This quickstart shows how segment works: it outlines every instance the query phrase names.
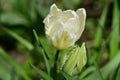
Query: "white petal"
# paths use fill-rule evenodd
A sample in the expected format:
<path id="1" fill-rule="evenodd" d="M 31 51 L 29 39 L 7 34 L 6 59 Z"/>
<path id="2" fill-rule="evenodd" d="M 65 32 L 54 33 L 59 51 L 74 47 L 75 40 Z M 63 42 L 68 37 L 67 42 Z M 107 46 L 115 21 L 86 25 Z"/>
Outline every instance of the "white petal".
<path id="1" fill-rule="evenodd" d="M 66 31 L 61 31 L 57 33 L 57 36 L 56 34 L 53 40 L 53 45 L 59 49 L 59 50 L 64 49 L 73 45 L 74 45 L 75 41 L 74 36 L 75 38 L 75 35 L 70 33 Z"/>
<path id="2" fill-rule="evenodd" d="M 86 16 L 86 12 L 84 8 L 80 8 L 82 9 L 79 9 L 75 12 L 77 13 L 79 18 L 78 19 L 79 27 L 78 34 L 77 34 L 79 39 L 79 37 L 80 37 L 84 29 L 85 25 Z"/>
<path id="3" fill-rule="evenodd" d="M 78 29 L 79 31 L 79 26 L 77 22 L 76 18 L 70 18 L 64 25 L 66 30 L 70 33 L 74 34 L 75 35 L 76 35 L 76 37 L 74 38 L 77 42 L 77 37 L 76 33 L 77 35 Z"/>
<path id="4" fill-rule="evenodd" d="M 62 12 L 62 10 L 57 8 L 56 4 L 53 4 L 50 9 L 50 14 L 54 16 L 59 16 Z"/>
<path id="5" fill-rule="evenodd" d="M 46 31 L 49 33 L 50 30 L 51 32 L 51 29 L 54 29 L 53 26 L 54 28 L 54 24 L 55 26 L 59 19 L 57 18 L 59 17 L 53 16 L 52 16 L 50 17 L 46 20 L 45 27 Z"/>
<path id="6" fill-rule="evenodd" d="M 61 16 L 62 20 L 64 23 L 68 21 L 69 19 L 74 18 L 76 18 L 74 17 L 78 14 L 74 13 L 76 12 L 71 10 L 66 10 L 65 12 L 64 10 Z"/>
<path id="7" fill-rule="evenodd" d="M 55 35 L 59 32 L 63 31 L 63 25 L 64 24 L 60 23 L 59 19 L 58 21 L 56 21 L 52 27 L 49 27 L 49 31 L 48 31 L 45 33 L 51 37 L 51 38 L 54 37 L 55 37 Z"/>
<path id="8" fill-rule="evenodd" d="M 76 12 L 80 17 L 83 16 L 85 16 L 82 18 L 86 19 L 86 12 L 84 8 L 81 8 L 76 11 Z"/>

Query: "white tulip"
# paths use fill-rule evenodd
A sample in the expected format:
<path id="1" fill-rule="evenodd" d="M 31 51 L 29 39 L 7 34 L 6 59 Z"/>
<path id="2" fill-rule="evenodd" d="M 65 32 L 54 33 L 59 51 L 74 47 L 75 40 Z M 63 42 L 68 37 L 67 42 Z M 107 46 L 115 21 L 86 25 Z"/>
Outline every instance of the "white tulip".
<path id="1" fill-rule="evenodd" d="M 59 10 L 55 4 L 53 4 L 50 9 L 50 13 L 48 15 L 44 20 L 43 22 L 45 25 L 45 33 L 48 38 L 53 45 L 58 49 L 60 49 L 58 50 L 64 49 L 73 45 L 74 45 L 74 44 L 80 37 L 84 29 L 86 17 L 86 12 L 84 8 L 81 8 L 76 11 L 70 10 L 62 11 L 60 8 Z"/>

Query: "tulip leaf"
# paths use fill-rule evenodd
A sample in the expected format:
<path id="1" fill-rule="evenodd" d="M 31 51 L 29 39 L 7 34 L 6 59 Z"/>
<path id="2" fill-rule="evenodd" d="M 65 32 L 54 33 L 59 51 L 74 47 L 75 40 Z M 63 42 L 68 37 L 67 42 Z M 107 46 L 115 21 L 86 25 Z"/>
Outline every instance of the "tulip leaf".
<path id="1" fill-rule="evenodd" d="M 42 17 L 44 17 L 48 14 L 49 10 L 49 6 L 51 5 L 52 1 L 50 0 L 38 0 L 39 6 L 38 4 L 36 9 L 38 10 L 38 11 L 41 16 L 42 14 Z M 47 1 L 47 5 L 44 5 L 44 3 L 46 3 Z"/>
<path id="2" fill-rule="evenodd" d="M 20 36 L 14 32 L 4 27 L 2 27 L 2 30 L 9 34 L 10 35 L 17 40 L 22 44 L 29 50 L 32 50 L 34 48 L 32 44 Z"/>
<path id="3" fill-rule="evenodd" d="M 97 60 L 99 56 L 99 55 L 98 52 L 99 54 L 98 48 L 100 48 L 101 44 L 101 40 L 103 36 L 103 30 L 105 26 L 105 24 L 107 17 L 108 9 L 110 4 L 110 0 L 105 6 L 103 10 L 102 14 L 100 18 L 98 27 L 97 32 L 95 36 L 94 45 L 95 48 L 93 52 L 95 60 Z M 96 49 L 97 49 L 97 50 L 96 51 Z"/>
<path id="4" fill-rule="evenodd" d="M 13 0 L 9 0 L 10 4 L 12 8 L 13 12 L 15 12 L 26 15 L 27 16 L 28 16 L 28 12 L 29 8 L 28 2 L 27 1 L 29 0 L 19 0 L 21 1 Z"/>
<path id="5" fill-rule="evenodd" d="M 6 24 L 13 25 L 20 25 L 21 24 L 27 26 L 29 25 L 29 22 L 28 21 L 24 16 L 17 13 L 3 13 L 5 14 L 0 14 L 0 18 L 1 22 Z"/>
<path id="6" fill-rule="evenodd" d="M 103 30 L 105 26 L 104 27 L 107 17 L 108 9 L 110 4 L 110 0 L 105 6 L 103 10 L 102 14 L 99 21 L 99 25 L 97 31 L 95 38 L 94 44 L 95 48 L 97 48 L 101 45 L 100 44 L 103 34 Z"/>
<path id="7" fill-rule="evenodd" d="M 36 71 L 46 80 L 53 80 L 51 77 L 41 70 L 37 68 L 33 65 L 31 65 L 34 69 Z"/>
<path id="8" fill-rule="evenodd" d="M 109 75 L 112 71 L 116 71 L 115 70 L 120 63 L 120 50 L 115 57 L 107 64 L 106 63 L 106 67 L 105 65 L 104 67 L 100 69 L 100 71 L 104 79 L 106 80 Z M 97 71 L 94 72 L 94 73 L 88 76 L 81 80 L 91 80 L 95 79 L 97 80 L 101 80 L 101 79 L 97 73 Z M 98 78 L 96 78 L 96 77 L 97 77 Z"/>
<path id="9" fill-rule="evenodd" d="M 4 57 L 6 61 L 9 61 L 7 62 L 11 64 L 9 65 L 11 65 L 16 69 L 17 73 L 18 73 L 26 80 L 31 80 L 27 73 L 26 72 L 20 65 L 15 62 L 15 60 L 11 59 L 13 58 L 8 55 L 7 54 L 1 47 L 0 49 L 0 57 L 1 55 L 3 59 Z"/>
<path id="10" fill-rule="evenodd" d="M 39 39 L 37 34 L 35 30 L 33 30 L 37 43 L 37 44 L 39 48 L 39 51 L 40 49 L 43 55 L 46 66 L 48 74 L 49 76 L 50 74 L 50 68 L 51 68 L 48 60 L 45 54 L 44 50 L 40 45 Z"/>
<path id="11" fill-rule="evenodd" d="M 66 79 L 67 80 L 74 80 L 71 76 L 62 71 L 61 72 Z"/>
<path id="12" fill-rule="evenodd" d="M 0 79 L 5 80 L 10 80 L 10 68 L 11 66 L 7 64 L 7 61 L 6 63 L 5 58 L 4 60 L 2 56 L 0 56 Z"/>
<path id="13" fill-rule="evenodd" d="M 42 36 L 41 35 L 39 39 L 41 44 L 44 49 L 46 54 L 47 54 L 47 56 L 50 60 L 54 60 L 55 56 L 56 50 L 48 41 L 46 37 Z"/>
<path id="14" fill-rule="evenodd" d="M 112 28 L 111 36 L 110 41 L 110 58 L 112 58 L 116 55 L 115 52 L 116 54 L 119 49 L 119 27 L 120 25 L 119 20 L 120 18 L 118 16 L 120 15 L 119 11 L 118 4 L 117 0 L 114 0 L 114 6 L 113 11 L 113 15 Z"/>
<path id="15" fill-rule="evenodd" d="M 90 67 L 86 69 L 85 70 L 80 76 L 79 78 L 80 80 L 84 78 L 86 78 L 84 77 L 96 70 L 97 69 L 93 66 Z"/>

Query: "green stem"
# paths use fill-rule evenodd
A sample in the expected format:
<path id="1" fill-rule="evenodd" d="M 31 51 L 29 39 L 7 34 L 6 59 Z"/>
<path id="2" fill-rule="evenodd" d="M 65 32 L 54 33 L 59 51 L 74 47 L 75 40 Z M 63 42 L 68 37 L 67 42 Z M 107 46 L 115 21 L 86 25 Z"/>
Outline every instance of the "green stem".
<path id="1" fill-rule="evenodd" d="M 54 70 L 53 68 L 54 72 L 54 79 L 57 80 L 58 80 L 57 77 L 58 79 L 57 67 L 57 63 L 59 52 L 59 50 L 57 50 L 55 57 L 54 66 Z"/>

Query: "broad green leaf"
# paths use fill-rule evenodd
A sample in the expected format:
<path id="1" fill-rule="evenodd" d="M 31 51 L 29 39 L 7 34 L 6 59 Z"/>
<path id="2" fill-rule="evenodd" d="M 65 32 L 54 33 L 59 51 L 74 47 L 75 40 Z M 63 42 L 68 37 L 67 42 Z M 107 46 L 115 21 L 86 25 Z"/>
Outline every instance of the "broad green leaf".
<path id="1" fill-rule="evenodd" d="M 2 27 L 2 30 L 17 40 L 22 44 L 29 50 L 32 50 L 34 48 L 32 44 L 23 38 L 19 36 L 19 35 L 8 29 L 4 27 Z"/>
<path id="2" fill-rule="evenodd" d="M 119 24 L 120 16 L 119 18 L 120 14 L 119 11 L 118 4 L 117 0 L 114 0 L 114 4 L 113 13 L 112 28 L 111 36 L 110 41 L 110 58 L 112 59 L 116 54 L 114 53 L 117 53 L 119 49 L 119 41 L 120 35 L 119 33 L 120 29 L 119 31 L 120 27 L 119 29 L 120 25 L 120 22 Z"/>
<path id="3" fill-rule="evenodd" d="M 95 48 L 100 48 L 101 44 L 101 42 L 103 35 L 103 30 L 105 26 L 105 24 L 107 17 L 108 10 L 110 3 L 110 1 L 108 1 L 108 4 L 107 2 L 104 8 L 101 16 L 99 22 L 98 28 L 95 36 L 94 45 Z M 94 49 L 93 54 L 94 54 L 94 58 L 97 59 L 99 54 L 98 53 L 100 52 L 95 50 L 97 49 Z"/>
<path id="4" fill-rule="evenodd" d="M 44 17 L 48 14 L 50 5 L 51 5 L 52 1 L 53 0 L 37 0 L 39 4 L 38 4 L 36 8 L 40 15 L 42 15 L 42 17 Z M 45 3 L 47 2 L 47 4 L 45 6 L 44 3 Z"/>
<path id="5" fill-rule="evenodd" d="M 120 50 L 115 57 L 107 64 L 102 68 L 100 70 L 102 75 L 105 80 L 106 80 L 110 73 L 116 69 L 120 62 Z M 97 73 L 97 71 L 93 72 L 95 73 L 89 75 L 83 79 L 81 80 L 91 80 L 96 79 L 97 80 L 101 80 L 101 79 Z"/>
<path id="6" fill-rule="evenodd" d="M 13 12 L 17 12 L 17 13 L 25 15 L 25 17 L 29 17 L 28 13 L 29 9 L 29 7 L 28 3 L 29 5 L 28 0 L 18 0 L 20 1 L 16 0 L 9 0 L 9 2 L 12 8 Z"/>
<path id="7" fill-rule="evenodd" d="M 81 0 L 70 0 L 72 1 L 67 0 L 63 0 L 62 2 L 66 8 L 72 9 L 76 8 L 74 7 L 81 3 Z"/>
<path id="8" fill-rule="evenodd" d="M 29 13 L 30 17 L 32 21 L 33 22 L 37 22 L 37 18 L 36 7 L 36 0 L 31 0 L 30 8 Z"/>
<path id="9" fill-rule="evenodd" d="M 48 41 L 46 37 L 42 36 L 40 36 L 39 39 L 41 44 L 45 51 L 47 55 L 50 60 L 54 60 L 55 55 L 56 51 L 56 50 Z"/>
<path id="10" fill-rule="evenodd" d="M 62 75 L 67 79 L 65 80 L 74 80 L 71 76 L 62 71 L 61 70 Z"/>
<path id="11" fill-rule="evenodd" d="M 5 80 L 19 80 L 20 76 L 20 75 L 18 75 L 14 67 L 13 68 L 13 64 L 12 66 L 8 61 L 5 61 L 7 60 L 3 58 L 5 57 L 0 56 L 0 79 Z M 21 76 L 21 77 L 22 77 L 23 76 Z"/>
<path id="12" fill-rule="evenodd" d="M 33 65 L 31 65 L 34 69 L 36 71 L 46 80 L 54 80 L 52 78 L 43 71 L 37 68 Z"/>
<path id="13" fill-rule="evenodd" d="M 26 80 L 31 80 L 27 73 L 26 72 L 20 65 L 15 62 L 15 60 L 14 60 L 8 55 L 7 54 L 1 47 L 0 50 L 0 57 L 1 55 L 4 59 L 5 57 L 5 59 L 8 63 L 14 67 L 18 74 L 19 74 Z"/>
<path id="14" fill-rule="evenodd" d="M 10 75 L 10 68 L 11 66 L 7 64 L 7 61 L 4 61 L 6 60 L 1 57 L 3 56 L 0 56 L 0 79 L 5 80 L 10 80 L 11 76 Z"/>
<path id="15" fill-rule="evenodd" d="M 103 28 L 106 26 L 104 26 L 106 21 L 108 9 L 109 7 L 109 3 L 107 3 L 104 8 L 103 11 L 103 12 L 99 21 L 99 25 L 98 28 L 95 39 L 94 44 L 95 47 L 99 47 L 100 45 L 100 43 L 102 38 L 103 32 Z"/>
<path id="16" fill-rule="evenodd" d="M 2 13 L 4 14 L 0 14 L 0 19 L 1 23 L 12 25 L 20 25 L 21 24 L 22 25 L 29 26 L 29 22 L 28 21 L 25 17 L 25 16 L 15 13 Z"/>
<path id="17" fill-rule="evenodd" d="M 80 80 L 84 78 L 86 78 L 84 77 L 96 70 L 97 69 L 93 66 L 90 67 L 86 69 L 85 70 L 80 76 L 79 78 Z"/>

